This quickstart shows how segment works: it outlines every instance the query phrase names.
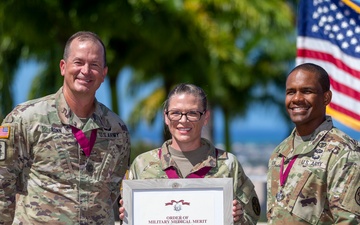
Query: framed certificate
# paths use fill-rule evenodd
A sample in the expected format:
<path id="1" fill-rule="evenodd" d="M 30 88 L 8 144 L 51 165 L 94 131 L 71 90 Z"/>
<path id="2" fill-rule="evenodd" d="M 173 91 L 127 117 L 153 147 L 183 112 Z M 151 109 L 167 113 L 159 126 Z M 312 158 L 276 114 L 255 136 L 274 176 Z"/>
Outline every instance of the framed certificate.
<path id="1" fill-rule="evenodd" d="M 157 179 L 135 180 L 123 180 L 123 192 L 122 196 L 126 213 L 122 224 L 131 225 L 150 225 L 155 224 L 159 225 L 166 224 L 181 224 L 196 225 L 200 224 L 215 225 L 226 225 L 233 224 L 232 208 L 233 192 L 233 183 L 232 178 L 201 178 L 199 179 Z"/>

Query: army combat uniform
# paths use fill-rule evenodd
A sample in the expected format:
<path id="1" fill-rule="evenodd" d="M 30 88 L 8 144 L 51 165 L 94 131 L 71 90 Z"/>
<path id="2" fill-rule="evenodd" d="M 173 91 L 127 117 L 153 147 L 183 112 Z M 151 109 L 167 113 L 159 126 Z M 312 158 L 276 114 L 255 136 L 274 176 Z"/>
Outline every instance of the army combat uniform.
<path id="1" fill-rule="evenodd" d="M 5 118 L 0 129 L 0 224 L 60 224 L 64 225 L 73 224 L 114 224 L 113 202 L 117 200 L 121 181 L 129 165 L 130 144 L 128 131 L 125 125 L 118 116 L 101 103 L 95 101 L 95 111 L 88 120 L 79 118 L 71 111 L 66 102 L 61 88 L 57 93 L 38 99 L 29 101 L 19 105 Z M 93 130 L 97 130 L 95 142 L 89 157 L 86 156 L 72 132 L 72 126 L 82 130 L 88 139 Z M 17 193 L 19 194 L 17 201 L 14 200 Z"/>
<path id="2" fill-rule="evenodd" d="M 331 117 L 327 116 L 325 121 L 311 134 L 309 141 L 301 143 L 294 149 L 293 144 L 295 135 L 295 131 L 276 148 L 269 161 L 267 197 L 267 212 L 268 224 L 339 224 L 360 224 L 360 148 L 357 142 L 335 127 L 334 129 Z M 284 172 L 290 166 L 290 171 L 282 188 L 279 182 L 280 178 L 280 170 L 283 156 L 284 157 L 283 168 Z"/>
<path id="3" fill-rule="evenodd" d="M 208 156 L 206 160 L 194 166 L 187 178 L 191 178 L 196 173 L 200 174 L 204 168 L 209 167 L 208 173 L 202 175 L 205 178 L 233 178 L 234 194 L 235 198 L 239 201 L 243 208 L 244 214 L 240 224 L 256 224 L 259 218 L 260 212 L 260 207 L 257 195 L 254 189 L 254 186 L 250 179 L 246 176 L 240 164 L 237 159 L 233 154 L 217 149 L 206 139 L 201 139 L 202 145 L 208 145 Z M 183 178 L 174 160 L 171 156 L 168 149 L 172 142 L 169 140 L 162 145 L 161 149 L 155 149 L 144 153 L 136 157 L 131 166 L 128 179 L 132 180 L 141 179 L 168 179 L 168 175 L 165 171 L 173 168 L 176 172 L 178 178 Z"/>

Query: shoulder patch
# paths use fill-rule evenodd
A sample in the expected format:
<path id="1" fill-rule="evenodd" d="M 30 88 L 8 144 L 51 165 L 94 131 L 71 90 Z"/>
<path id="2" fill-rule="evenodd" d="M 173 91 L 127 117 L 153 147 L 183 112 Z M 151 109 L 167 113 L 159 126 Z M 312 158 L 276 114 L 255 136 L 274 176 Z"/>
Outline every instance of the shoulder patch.
<path id="1" fill-rule="evenodd" d="M 355 197 L 356 204 L 357 203 L 360 207 L 360 188 L 359 186 L 356 192 L 354 197 Z"/>
<path id="2" fill-rule="evenodd" d="M 6 158 L 6 143 L 4 141 L 0 141 L 0 161 L 4 161 Z"/>
<path id="3" fill-rule="evenodd" d="M 0 126 L 0 138 L 7 139 L 9 138 L 10 131 L 10 127 L 8 126 Z"/>

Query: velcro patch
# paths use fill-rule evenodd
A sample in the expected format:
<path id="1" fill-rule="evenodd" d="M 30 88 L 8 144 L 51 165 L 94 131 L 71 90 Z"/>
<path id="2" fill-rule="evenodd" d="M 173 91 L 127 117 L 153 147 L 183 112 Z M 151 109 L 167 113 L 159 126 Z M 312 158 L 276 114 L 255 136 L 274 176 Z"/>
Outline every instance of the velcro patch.
<path id="1" fill-rule="evenodd" d="M 4 161 L 6 158 L 6 145 L 4 141 L 0 141 L 0 161 Z"/>
<path id="2" fill-rule="evenodd" d="M 356 203 L 360 206 L 360 187 L 359 187 L 356 192 L 355 195 L 355 199 Z"/>
<path id="3" fill-rule="evenodd" d="M 10 127 L 8 126 L 0 126 L 0 138 L 4 138 L 2 139 L 7 138 L 5 139 L 9 138 L 10 131 Z"/>

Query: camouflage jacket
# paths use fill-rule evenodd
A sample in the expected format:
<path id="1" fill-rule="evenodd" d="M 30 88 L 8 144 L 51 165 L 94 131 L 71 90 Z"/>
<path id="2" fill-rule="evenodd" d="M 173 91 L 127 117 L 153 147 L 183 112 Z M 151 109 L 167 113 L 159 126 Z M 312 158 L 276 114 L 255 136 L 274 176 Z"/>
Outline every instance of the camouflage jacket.
<path id="1" fill-rule="evenodd" d="M 267 197 L 267 212 L 268 224 L 360 224 L 360 148 L 357 142 L 338 129 L 333 126 L 331 117 L 327 116 L 326 121 L 317 128 L 312 135 L 309 142 L 305 142 L 299 146 L 294 150 L 293 145 L 295 131 L 276 148 L 269 161 Z M 283 187 L 279 185 L 280 175 L 280 167 L 283 156 L 284 158 L 284 170 L 286 169 L 290 161 L 295 156 L 297 156 Z M 279 197 L 280 190 L 282 190 L 282 198 L 277 198 L 277 193 Z"/>
<path id="2" fill-rule="evenodd" d="M 0 224 L 60 224 L 64 225 L 73 224 L 114 224 L 113 204 L 119 194 L 119 186 L 124 175 L 129 166 L 130 145 L 129 134 L 125 125 L 118 116 L 102 104 L 96 101 L 96 107 L 95 111 L 85 124 L 75 115 L 71 111 L 67 104 L 61 89 L 57 93 L 38 99 L 29 101 L 19 105 L 5 118 L 0 129 Z M 92 130 L 97 129 L 96 141 L 89 157 L 84 154 L 73 134 L 70 125 L 82 129 L 86 136 L 90 136 Z M 15 201 L 16 192 L 19 198 Z"/>
<path id="3" fill-rule="evenodd" d="M 250 179 L 246 176 L 240 164 L 237 159 L 233 154 L 217 149 L 217 153 L 214 146 L 207 139 L 202 139 L 202 143 L 209 146 L 208 157 L 205 161 L 194 166 L 189 176 L 193 173 L 195 173 L 205 167 L 211 167 L 211 169 L 205 176 L 205 178 L 233 178 L 234 194 L 235 198 L 239 201 L 243 208 L 244 216 L 240 224 L 256 224 L 259 218 L 260 212 L 260 207 L 257 195 L 254 189 L 254 186 Z M 172 167 L 179 171 L 175 162 L 169 153 L 168 146 L 172 144 L 170 139 L 162 145 L 160 158 L 159 153 L 160 149 L 155 149 L 144 153 L 136 157 L 130 168 L 129 177 L 130 180 L 139 179 L 167 179 L 168 177 L 165 171 L 167 168 Z M 179 178 L 182 178 L 179 172 L 178 173 Z"/>

